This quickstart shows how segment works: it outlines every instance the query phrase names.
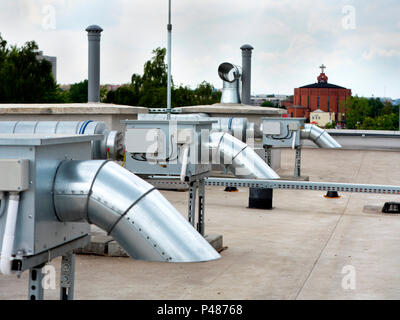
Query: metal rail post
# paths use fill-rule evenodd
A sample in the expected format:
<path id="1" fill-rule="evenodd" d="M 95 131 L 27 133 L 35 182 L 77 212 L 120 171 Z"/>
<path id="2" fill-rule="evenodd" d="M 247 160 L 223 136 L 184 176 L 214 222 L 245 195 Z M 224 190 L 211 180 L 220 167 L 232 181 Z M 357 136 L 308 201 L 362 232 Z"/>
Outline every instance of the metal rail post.
<path id="1" fill-rule="evenodd" d="M 74 284 L 75 262 L 75 254 L 70 252 L 62 256 L 61 268 L 60 283 L 60 300 L 73 300 L 74 294 Z"/>

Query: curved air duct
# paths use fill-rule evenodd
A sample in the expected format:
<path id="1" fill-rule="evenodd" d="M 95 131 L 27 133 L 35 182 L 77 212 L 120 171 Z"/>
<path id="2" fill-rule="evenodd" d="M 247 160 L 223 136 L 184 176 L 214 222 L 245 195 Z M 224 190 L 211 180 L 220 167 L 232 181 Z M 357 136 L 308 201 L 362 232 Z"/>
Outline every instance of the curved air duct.
<path id="1" fill-rule="evenodd" d="M 237 104 L 241 103 L 240 92 L 240 86 L 241 68 L 233 64 L 226 62 L 220 64 L 218 69 L 218 73 L 220 77 L 223 81 L 223 86 L 221 98 L 221 103 Z"/>
<path id="2" fill-rule="evenodd" d="M 237 178 L 261 179 L 279 179 L 279 176 L 255 153 L 255 151 L 235 136 L 239 136 L 245 141 L 247 128 L 251 127 L 246 118 L 228 118 L 210 117 L 206 114 L 198 113 L 200 114 L 174 114 L 170 115 L 172 120 L 218 120 L 212 124 L 212 132 L 210 133 L 208 147 L 211 150 L 210 155 L 210 162 L 214 165 L 216 160 L 220 163 L 215 166 L 223 165 L 227 167 Z M 165 119 L 168 117 L 164 114 L 138 114 L 139 120 L 154 120 Z"/>
<path id="3" fill-rule="evenodd" d="M 124 149 L 122 141 L 123 138 L 121 132 L 117 131 L 109 131 L 104 122 L 101 122 L 88 120 L 86 121 L 0 121 L 0 133 L 17 134 L 34 134 L 38 133 L 45 134 L 84 134 L 88 135 L 99 134 L 103 135 L 103 140 L 92 141 L 92 159 L 102 159 L 111 158 L 117 160 L 119 160 L 123 158 Z"/>
<path id="4" fill-rule="evenodd" d="M 87 221 L 96 225 L 110 234 L 127 252 L 132 258 L 149 261 L 186 262 L 199 262 L 217 259 L 221 257 L 210 245 L 154 187 L 112 161 L 96 160 L 89 161 L 63 161 L 58 168 L 54 184 L 54 207 L 58 219 L 63 222 Z"/>
<path id="5" fill-rule="evenodd" d="M 330 136 L 326 130 L 322 129 L 315 125 L 311 124 L 305 124 L 304 129 L 301 130 L 301 139 L 305 139 L 313 141 L 318 147 L 323 148 L 342 148 L 342 146 L 334 139 Z"/>
<path id="6" fill-rule="evenodd" d="M 220 163 L 226 165 L 228 168 L 236 177 L 250 179 L 279 179 L 279 176 L 256 154 L 252 148 L 238 139 L 226 133 L 220 132 L 214 132 L 210 134 L 209 145 L 211 152 L 212 163 L 218 159 Z"/>

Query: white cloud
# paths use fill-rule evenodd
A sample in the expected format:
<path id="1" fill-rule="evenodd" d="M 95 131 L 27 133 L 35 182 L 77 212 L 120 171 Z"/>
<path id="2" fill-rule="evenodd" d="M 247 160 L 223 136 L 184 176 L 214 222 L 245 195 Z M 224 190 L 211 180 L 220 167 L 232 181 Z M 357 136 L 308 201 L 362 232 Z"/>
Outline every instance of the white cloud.
<path id="1" fill-rule="evenodd" d="M 327 73 L 333 83 L 357 87 L 358 93 L 368 95 L 380 82 L 390 79 L 396 84 L 400 66 L 398 62 L 400 47 L 400 22 L 395 14 L 400 8 L 398 1 L 386 0 L 379 2 L 379 7 L 373 0 L 365 0 L 362 5 L 356 5 L 357 25 L 356 30 L 345 30 L 340 26 L 343 16 L 342 9 L 349 1 L 328 2 L 321 0 L 270 0 L 266 1 L 254 0 L 210 0 L 184 1 L 173 0 L 173 47 L 172 70 L 175 84 L 183 83 L 193 87 L 205 79 L 218 87 L 222 84 L 216 72 L 219 63 L 226 61 L 241 64 L 240 46 L 246 42 L 254 46 L 253 59 L 253 78 L 252 91 L 260 93 L 273 92 L 292 93 L 294 87 L 314 82 L 318 73 L 318 66 L 322 63 L 328 66 Z M 35 39 L 44 52 L 58 57 L 58 80 L 64 84 L 79 81 L 87 77 L 87 38 L 84 29 L 90 24 L 98 24 L 104 28 L 102 36 L 101 75 L 102 83 L 124 83 L 129 81 L 132 73 L 142 73 L 144 62 L 150 58 L 152 50 L 167 43 L 167 1 L 163 0 L 87 0 L 83 1 L 69 0 L 2 0 L 0 4 L 0 32 L 9 43 L 20 45 L 29 40 Z M 56 8 L 56 30 L 42 29 L 43 14 L 42 7 L 50 4 Z M 393 94 L 400 97 L 400 88 Z M 380 71 L 384 67 L 384 80 Z"/>

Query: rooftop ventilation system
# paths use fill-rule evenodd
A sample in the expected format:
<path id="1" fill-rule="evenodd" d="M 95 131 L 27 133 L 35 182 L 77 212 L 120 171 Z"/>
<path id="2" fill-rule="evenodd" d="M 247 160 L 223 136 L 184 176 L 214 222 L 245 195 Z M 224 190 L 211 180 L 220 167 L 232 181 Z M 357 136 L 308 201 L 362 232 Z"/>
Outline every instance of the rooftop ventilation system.
<path id="1" fill-rule="evenodd" d="M 242 54 L 242 67 L 240 67 L 231 63 L 225 62 L 221 64 L 218 69 L 218 73 L 220 77 L 223 81 L 223 86 L 221 99 L 221 103 L 226 104 L 239 104 L 241 103 L 249 105 L 251 104 L 251 61 L 253 46 L 246 44 L 241 46 Z"/>
<path id="2" fill-rule="evenodd" d="M 220 77 L 223 81 L 223 86 L 221 99 L 221 103 L 234 104 L 241 104 L 240 90 L 241 68 L 233 64 L 226 62 L 220 64 L 218 69 L 218 73 Z"/>

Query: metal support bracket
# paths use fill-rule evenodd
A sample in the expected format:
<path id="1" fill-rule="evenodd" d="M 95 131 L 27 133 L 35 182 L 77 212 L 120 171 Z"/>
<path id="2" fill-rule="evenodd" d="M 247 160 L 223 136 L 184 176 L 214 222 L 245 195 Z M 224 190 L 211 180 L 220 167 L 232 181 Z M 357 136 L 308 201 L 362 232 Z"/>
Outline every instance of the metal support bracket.
<path id="1" fill-rule="evenodd" d="M 194 228 L 195 224 L 195 212 L 196 200 L 197 186 L 197 182 L 191 182 L 189 185 L 189 190 L 188 209 L 188 219 L 189 223 L 191 223 Z"/>
<path id="2" fill-rule="evenodd" d="M 202 179 L 198 182 L 198 209 L 198 220 L 197 229 L 199 233 L 203 236 L 204 236 L 205 232 L 205 220 L 204 222 L 205 214 L 205 181 L 206 180 Z"/>
<path id="3" fill-rule="evenodd" d="M 200 234 L 204 236 L 205 225 L 204 221 L 205 207 L 205 180 L 204 178 L 190 183 L 189 186 L 188 212 L 188 218 L 189 224 L 190 222 L 194 228 L 196 226 L 197 230 Z M 196 203 L 196 194 L 198 194 L 198 213 L 197 226 L 195 221 Z"/>
<path id="4" fill-rule="evenodd" d="M 301 176 L 301 146 L 299 146 L 295 148 L 295 160 L 294 173 L 294 177 L 297 178 Z"/>
<path id="5" fill-rule="evenodd" d="M 255 188 L 288 189 L 294 190 L 327 191 L 349 192 L 364 193 L 388 194 L 399 195 L 400 193 L 400 186 L 386 185 L 358 184 L 345 183 L 327 182 L 294 181 L 280 180 L 235 179 L 235 178 L 206 178 L 206 185 L 213 186 L 221 186 L 240 187 Z"/>
<path id="6" fill-rule="evenodd" d="M 43 288 L 42 283 L 43 278 L 42 269 L 44 265 L 40 265 L 29 269 L 29 280 L 28 299 L 31 300 L 43 300 L 44 298 L 44 292 Z"/>
<path id="7" fill-rule="evenodd" d="M 74 284 L 75 262 L 75 254 L 70 252 L 62 256 L 61 266 L 60 285 L 60 300 L 73 300 L 74 294 Z"/>
<path id="8" fill-rule="evenodd" d="M 264 147 L 265 153 L 265 161 L 268 166 L 271 166 L 272 160 L 272 152 L 270 147 Z"/>

